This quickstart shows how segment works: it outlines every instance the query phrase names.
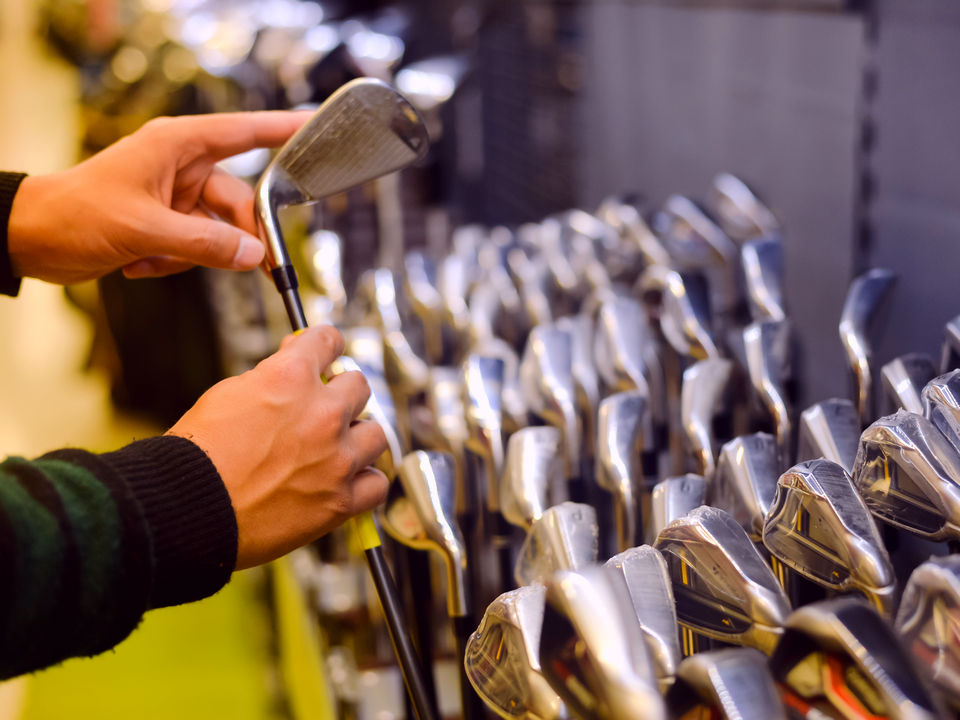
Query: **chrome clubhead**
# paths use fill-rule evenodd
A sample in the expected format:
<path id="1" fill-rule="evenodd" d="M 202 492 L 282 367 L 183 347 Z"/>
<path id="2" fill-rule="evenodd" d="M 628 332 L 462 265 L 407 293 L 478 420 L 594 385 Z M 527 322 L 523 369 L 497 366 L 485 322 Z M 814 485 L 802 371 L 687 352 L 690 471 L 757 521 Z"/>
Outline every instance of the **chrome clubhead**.
<path id="1" fill-rule="evenodd" d="M 960 555 L 932 557 L 914 570 L 903 592 L 895 624 L 896 631 L 916 662 L 955 708 L 960 707 L 960 609 Z"/>
<path id="2" fill-rule="evenodd" d="M 873 514 L 891 524 L 903 528 L 930 540 L 941 541 L 960 538 L 960 454 L 930 421 L 920 415 L 899 411 L 894 415 L 882 418 L 868 427 L 862 434 L 853 473 L 853 483 Z"/>
<path id="3" fill-rule="evenodd" d="M 466 450 L 469 433 L 464 413 L 463 396 L 463 375 L 459 369 L 445 366 L 438 366 L 430 368 L 426 394 L 426 406 L 429 410 L 432 422 L 426 434 L 420 439 L 423 444 L 432 449 L 448 453 L 453 459 L 457 478 L 456 511 L 460 514 L 473 511 L 473 493 L 468 486 Z"/>
<path id="4" fill-rule="evenodd" d="M 650 659 L 624 583 L 601 567 L 593 567 L 578 571 L 560 571 L 548 582 L 540 650 L 540 661 L 544 676 L 576 716 L 601 720 L 667 720 L 666 710 L 659 692 Z"/>
<path id="5" fill-rule="evenodd" d="M 779 470 L 776 440 L 770 435 L 763 432 L 734 438 L 724 445 L 720 453 L 718 466 L 710 487 L 711 504 L 727 511 L 741 526 L 755 543 L 762 542 L 764 520 L 775 495 Z"/>
<path id="6" fill-rule="evenodd" d="M 693 510 L 664 528 L 656 540 L 655 546 L 665 557 L 672 581 L 678 621 L 682 625 L 696 632 L 721 641 L 757 648 L 768 654 L 772 652 L 782 633 L 782 627 L 790 611 L 789 603 L 776 578 L 740 525 L 723 510 L 705 506 Z"/>
<path id="7" fill-rule="evenodd" d="M 664 558 L 659 551 L 649 545 L 642 545 L 625 550 L 607 560 L 604 566 L 608 571 L 621 575 L 626 585 L 636 618 L 642 632 L 661 690 L 665 689 L 671 685 L 681 657 L 677 633 L 677 619 L 671 581 Z"/>
<path id="8" fill-rule="evenodd" d="M 714 441 L 712 425 L 714 416 L 720 406 L 727 387 L 732 369 L 732 362 L 723 358 L 708 358 L 697 362 L 684 370 L 681 392 L 681 419 L 688 450 L 695 460 L 697 473 L 708 479 L 713 477 L 715 466 Z"/>
<path id="9" fill-rule="evenodd" d="M 563 481 L 564 469 L 561 432 L 552 426 L 534 426 L 520 429 L 511 435 L 507 445 L 505 466 L 499 487 L 500 510 L 505 519 L 513 525 L 529 530 L 534 523 L 539 520 L 550 505 L 550 489 L 558 480 Z"/>
<path id="10" fill-rule="evenodd" d="M 597 426 L 595 473 L 597 484 L 614 496 L 616 532 L 618 547 L 621 551 L 633 546 L 638 542 L 639 493 L 643 482 L 643 470 L 641 462 L 644 440 L 645 417 L 649 414 L 649 407 L 644 392 L 635 390 L 610 395 L 600 403 Z"/>
<path id="11" fill-rule="evenodd" d="M 788 401 L 784 388 L 785 374 L 790 354 L 790 331 L 788 321 L 774 321 L 753 322 L 743 330 L 744 342 L 749 378 L 764 407 L 773 419 L 782 466 L 789 464 L 791 456 L 792 423 Z"/>
<path id="12" fill-rule="evenodd" d="M 740 259 L 744 277 L 744 283 L 751 316 L 754 321 L 775 320 L 786 320 L 783 297 L 783 245 L 779 236 L 748 240 L 740 247 Z"/>
<path id="13" fill-rule="evenodd" d="M 697 360 L 709 357 L 719 357 L 720 353 L 710 331 L 711 323 L 709 298 L 701 284 L 684 277 L 678 272 L 662 266 L 651 266 L 645 270 L 639 281 L 640 289 L 645 299 L 655 299 L 656 312 L 663 335 L 671 346 L 679 355 Z"/>
<path id="14" fill-rule="evenodd" d="M 644 266 L 657 265 L 669 267 L 670 263 L 669 255 L 660 241 L 647 224 L 638 210 L 631 204 L 615 198 L 607 198 L 601 204 L 596 213 L 598 218 L 612 227 L 619 235 L 622 243 L 637 250 L 641 256 Z"/>
<path id="15" fill-rule="evenodd" d="M 592 319 L 586 315 L 578 315 L 559 318 L 554 323 L 555 327 L 567 333 L 571 339 L 571 349 L 572 369 L 576 392 L 577 405 L 584 436 L 587 455 L 594 455 L 593 441 L 595 434 L 595 419 L 597 415 L 600 396 L 599 383 L 596 366 L 593 360 L 594 328 Z"/>
<path id="16" fill-rule="evenodd" d="M 665 698 L 673 718 L 709 718 L 719 720 L 744 720 L 751 718 L 770 720 L 788 720 L 787 712 L 767 664 L 767 657 L 756 649 L 740 647 L 698 653 L 683 660 L 678 669 L 676 682 Z"/>
<path id="17" fill-rule="evenodd" d="M 780 225 L 776 218 L 766 205 L 757 197 L 743 181 L 729 173 L 720 173 L 712 180 L 708 197 L 710 207 L 725 232 L 732 238 L 741 240 L 780 233 Z"/>
<path id="18" fill-rule="evenodd" d="M 797 456 L 798 462 L 815 459 L 820 457 L 840 465 L 848 474 L 852 473 L 860 435 L 860 423 L 856 407 L 849 399 L 832 398 L 812 405 L 802 412 L 800 417 Z"/>
<path id="19" fill-rule="evenodd" d="M 447 453 L 417 450 L 404 457 L 399 470 L 400 483 L 395 483 L 391 488 L 387 503 L 381 514 L 383 528 L 399 542 L 410 547 L 437 552 L 443 558 L 447 576 L 446 602 L 450 617 L 464 617 L 469 609 L 466 548 L 463 537 L 455 519 L 456 487 L 456 470 L 452 456 Z"/>
<path id="20" fill-rule="evenodd" d="M 881 414 L 886 415 L 892 414 L 901 409 L 917 414 L 923 414 L 923 407 L 921 399 L 921 390 L 937 374 L 930 356 L 920 353 L 911 353 L 896 358 L 883 366 L 881 370 L 881 380 L 883 399 Z"/>
<path id="21" fill-rule="evenodd" d="M 948 373 L 956 369 L 960 368 L 960 314 L 946 324 L 944 330 L 944 338 L 941 356 L 941 365 L 940 369 L 941 373 Z"/>
<path id="22" fill-rule="evenodd" d="M 304 245 L 303 251 L 309 278 L 314 289 L 329 299 L 336 316 L 342 316 L 347 304 L 347 298 L 343 280 L 342 239 L 336 232 L 321 229 L 312 233 Z"/>
<path id="23" fill-rule="evenodd" d="M 463 371 L 464 411 L 467 430 L 466 447 L 483 459 L 486 476 L 486 497 L 488 509 L 497 513 L 500 509 L 499 494 L 499 484 L 504 468 L 503 420 L 502 395 L 504 381 L 505 363 L 501 358 L 470 354 L 465 362 Z"/>
<path id="24" fill-rule="evenodd" d="M 763 542 L 768 551 L 787 567 L 820 585 L 839 592 L 860 592 L 883 614 L 891 616 L 896 599 L 896 583 L 893 568 L 873 518 L 843 468 L 827 460 L 819 459 L 797 464 L 779 477 L 776 492 L 763 526 Z"/>
<path id="25" fill-rule="evenodd" d="M 402 394 L 409 397 L 425 390 L 429 380 L 430 369 L 424 360 L 420 358 L 410 345 L 403 331 L 396 295 L 396 288 L 393 273 L 387 268 L 377 268 L 372 275 L 374 306 L 383 335 L 384 366 L 388 382 Z"/>
<path id="26" fill-rule="evenodd" d="M 411 308 L 420 320 L 424 330 L 424 339 L 427 355 L 434 363 L 442 360 L 443 352 L 442 328 L 444 315 L 443 300 L 437 288 L 437 269 L 433 260 L 420 251 L 410 251 L 404 257 L 404 290 Z"/>
<path id="27" fill-rule="evenodd" d="M 443 320 L 461 342 L 468 336 L 470 324 L 470 315 L 467 300 L 469 293 L 471 269 L 463 258 L 454 252 L 443 257 L 438 267 L 438 289 L 443 305 Z"/>
<path id="28" fill-rule="evenodd" d="M 569 715 L 563 702 L 543 676 L 539 655 L 545 603 L 546 587 L 538 584 L 515 589 L 500 595 L 487 607 L 480 625 L 467 642 L 464 664 L 467 678 L 483 701 L 501 717 L 510 720 L 565 720 Z"/>
<path id="29" fill-rule="evenodd" d="M 880 305 L 892 287 L 896 276 L 889 270 L 876 268 L 869 271 L 854 279 L 848 290 L 839 325 L 840 340 L 845 350 L 854 380 L 854 398 L 862 428 L 874 419 L 872 395 L 871 345 L 868 339 L 868 328 Z"/>
<path id="30" fill-rule="evenodd" d="M 707 481 L 701 475 L 688 474 L 681 476 L 669 477 L 655 484 L 651 492 L 650 527 L 645 529 L 647 542 L 653 542 L 664 528 L 672 522 L 698 507 L 707 503 Z"/>
<path id="31" fill-rule="evenodd" d="M 579 570 L 596 562 L 598 551 L 598 532 L 596 512 L 591 505 L 569 502 L 565 502 L 549 508 L 532 525 L 526 536 L 515 567 L 515 578 L 519 586 L 537 583 L 545 583 L 557 570 Z"/>
<path id="32" fill-rule="evenodd" d="M 923 406 L 923 415 L 933 423 L 956 449 L 960 452 L 960 370 L 955 370 L 929 381 L 921 392 L 921 398 Z"/>
<path id="33" fill-rule="evenodd" d="M 888 718 L 892 720 L 938 720 L 945 717 L 938 703 L 930 696 L 917 671 L 915 663 L 895 635 L 890 625 L 865 603 L 856 598 L 838 598 L 806 605 L 793 612 L 787 621 L 784 636 L 769 663 L 771 671 L 783 690 L 788 704 L 795 707 L 807 707 L 817 716 L 851 718 Z"/>
<path id="34" fill-rule="evenodd" d="M 520 381 L 525 401 L 529 409 L 548 423 L 560 429 L 564 437 L 564 450 L 567 463 L 567 477 L 579 476 L 581 435 L 576 405 L 576 393 L 572 367 L 572 340 L 568 334 L 552 326 L 536 326 L 530 332 L 520 365 Z"/>

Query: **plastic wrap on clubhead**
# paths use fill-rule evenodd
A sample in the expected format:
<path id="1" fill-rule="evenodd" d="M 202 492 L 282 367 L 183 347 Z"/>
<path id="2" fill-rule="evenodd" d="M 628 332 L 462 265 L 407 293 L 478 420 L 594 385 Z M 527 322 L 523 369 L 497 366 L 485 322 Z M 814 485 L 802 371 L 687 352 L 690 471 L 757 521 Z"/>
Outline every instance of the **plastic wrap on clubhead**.
<path id="1" fill-rule="evenodd" d="M 960 452 L 960 370 L 955 370 L 933 379 L 921 390 L 921 396 L 923 407 L 923 415 L 935 425 L 954 447 Z"/>

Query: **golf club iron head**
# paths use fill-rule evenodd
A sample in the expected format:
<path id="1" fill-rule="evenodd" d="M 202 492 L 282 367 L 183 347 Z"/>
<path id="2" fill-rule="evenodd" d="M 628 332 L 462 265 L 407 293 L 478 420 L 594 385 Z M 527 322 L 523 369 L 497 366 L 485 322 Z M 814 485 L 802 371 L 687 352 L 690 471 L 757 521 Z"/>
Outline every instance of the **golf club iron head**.
<path id="1" fill-rule="evenodd" d="M 852 473 L 861 431 L 859 418 L 856 407 L 850 399 L 832 398 L 812 405 L 802 412 L 800 417 L 798 438 L 797 461 L 801 462 L 818 458 L 823 458 L 839 464 L 848 474 Z"/>
<path id="2" fill-rule="evenodd" d="M 881 370 L 881 379 L 883 402 L 881 409 L 882 416 L 892 414 L 901 409 L 917 414 L 923 414 L 923 407 L 921 399 L 921 390 L 937 374 L 930 356 L 920 353 L 911 353 L 896 358 L 883 366 Z"/>
<path id="3" fill-rule="evenodd" d="M 735 438 L 722 446 L 717 469 L 709 489 L 711 505 L 724 509 L 739 523 L 755 543 L 762 542 L 764 520 L 775 495 L 779 473 L 776 440 L 770 435 L 762 432 Z"/>
<path id="4" fill-rule="evenodd" d="M 935 425 L 954 447 L 960 452 L 960 370 L 955 370 L 929 381 L 921 392 L 921 397 L 923 408 L 923 415 Z"/>
<path id="5" fill-rule="evenodd" d="M 713 477 L 716 464 L 714 452 L 713 417 L 719 408 L 727 387 L 733 367 L 731 361 L 724 358 L 708 358 L 697 362 L 684 370 L 681 392 L 681 421 L 688 449 L 695 461 L 697 473 L 708 479 Z"/>
<path id="6" fill-rule="evenodd" d="M 707 481 L 701 475 L 688 474 L 681 476 L 669 477 L 655 484 L 651 492 L 650 527 L 645 529 L 646 540 L 653 542 L 664 528 L 675 520 L 707 502 Z"/>
<path id="7" fill-rule="evenodd" d="M 602 720 L 666 720 L 667 716 L 644 640 L 623 579 L 599 566 L 581 570 L 557 572 L 548 582 L 540 648 L 540 663 L 547 680 L 577 717 Z"/>
<path id="8" fill-rule="evenodd" d="M 516 352 L 506 341 L 498 337 L 491 337 L 474 345 L 472 352 L 477 355 L 500 358 L 504 363 L 504 381 L 501 393 L 504 429 L 508 434 L 512 433 L 528 424 L 528 411 L 519 380 L 519 366 L 520 362 Z"/>
<path id="9" fill-rule="evenodd" d="M 785 691 L 788 704 L 800 710 L 803 717 L 886 718 L 893 720 L 942 720 L 945 716 L 935 699 L 929 694 L 917 671 L 916 664 L 896 636 L 891 626 L 872 608 L 857 598 L 843 597 L 809 604 L 795 610 L 787 620 L 784 637 L 768 663 L 774 677 Z"/>
<path id="10" fill-rule="evenodd" d="M 393 273 L 387 268 L 379 268 L 372 273 L 373 291 L 376 311 L 383 335 L 384 366 L 387 378 L 391 385 L 399 390 L 401 394 L 409 397 L 424 391 L 429 381 L 430 370 L 427 364 L 413 349 L 403 331 L 396 295 L 396 288 Z"/>
<path id="11" fill-rule="evenodd" d="M 792 453 L 791 444 L 792 424 L 789 405 L 784 386 L 784 376 L 790 352 L 790 330 L 787 321 L 771 321 L 753 322 L 743 330 L 743 334 L 749 378 L 763 405 L 773 420 L 778 444 L 781 467 L 789 464 Z"/>
<path id="12" fill-rule="evenodd" d="M 467 448 L 483 459 L 487 477 L 486 490 L 487 507 L 492 511 L 499 511 L 499 481 L 503 473 L 504 459 L 502 393 L 504 381 L 505 363 L 501 358 L 470 354 L 464 364 L 464 413 L 468 432 L 466 442 Z"/>
<path id="13" fill-rule="evenodd" d="M 466 450 L 469 434 L 463 403 L 463 374 L 458 368 L 443 366 L 434 366 L 429 369 L 429 379 L 426 390 L 426 405 L 430 412 L 432 423 L 426 437 L 420 438 L 423 444 L 434 450 L 446 452 L 453 458 L 457 482 L 456 503 L 456 510 L 459 515 L 473 510 L 473 491 L 468 486 Z"/>
<path id="14" fill-rule="evenodd" d="M 895 624 L 896 631 L 916 661 L 954 708 L 960 707 L 960 590 L 960 555 L 932 557 L 914 570 L 904 589 Z"/>
<path id="15" fill-rule="evenodd" d="M 842 467 L 827 460 L 817 459 L 795 465 L 778 478 L 776 493 L 763 525 L 763 542 L 768 551 L 784 565 L 820 585 L 839 592 L 860 592 L 885 616 L 892 615 L 896 598 L 895 576 L 891 562 L 872 516 Z"/>
<path id="16" fill-rule="evenodd" d="M 708 196 L 710 207 L 727 235 L 737 240 L 742 241 L 757 237 L 777 234 L 781 231 L 779 223 L 767 206 L 757 197 L 743 181 L 729 173 L 720 173 L 713 179 Z"/>
<path id="17" fill-rule="evenodd" d="M 702 635 L 729 643 L 757 648 L 769 655 L 782 635 L 782 627 L 790 611 L 789 603 L 781 586 L 742 527 L 724 510 L 702 506 L 677 519 L 661 531 L 654 545 L 665 557 L 672 581 L 678 620 L 680 624 Z"/>
<path id="18" fill-rule="evenodd" d="M 848 289 L 839 324 L 839 333 L 854 379 L 854 398 L 862 428 L 874 420 L 872 392 L 871 345 L 868 339 L 869 324 L 893 285 L 896 276 L 890 270 L 875 268 L 855 278 Z"/>
<path id="19" fill-rule="evenodd" d="M 651 266 L 645 270 L 639 281 L 640 289 L 645 299 L 659 298 L 657 314 L 662 333 L 672 348 L 682 357 L 698 360 L 710 357 L 719 357 L 720 353 L 710 331 L 711 323 L 710 303 L 703 284 L 663 266 Z"/>
<path id="20" fill-rule="evenodd" d="M 853 474 L 853 482 L 871 512 L 886 522 L 934 541 L 942 541 L 960 538 L 960 454 L 931 422 L 922 416 L 900 410 L 894 415 L 879 419 L 862 433 Z"/>
<path id="21" fill-rule="evenodd" d="M 566 720 L 569 715 L 563 702 L 543 676 L 539 657 L 541 633 L 543 622 L 546 589 L 544 585 L 537 584 L 518 588 L 501 594 L 487 607 L 480 625 L 468 640 L 464 661 L 467 678 L 483 701 L 501 717 L 510 720 Z"/>
<path id="22" fill-rule="evenodd" d="M 643 483 L 643 470 L 641 461 L 644 439 L 645 416 L 650 412 L 647 400 L 642 391 L 635 390 L 611 394 L 600 403 L 597 425 L 596 483 L 614 496 L 616 534 L 619 551 L 635 545 L 638 541 L 639 494 Z"/>
<path id="23" fill-rule="evenodd" d="M 671 581 L 664 558 L 659 551 L 649 545 L 641 545 L 626 550 L 610 558 L 603 566 L 609 571 L 621 575 L 626 584 L 637 621 L 640 626 L 661 690 L 665 690 L 672 684 L 681 656 L 678 642 L 676 613 Z"/>
<path id="24" fill-rule="evenodd" d="M 944 339 L 941 356 L 941 365 L 940 369 L 941 373 L 948 373 L 956 369 L 960 368 L 960 314 L 946 324 L 944 330 Z"/>
<path id="25" fill-rule="evenodd" d="M 657 265 L 669 268 L 670 262 L 669 255 L 660 241 L 647 224 L 636 207 L 628 203 L 612 197 L 604 200 L 599 207 L 596 213 L 598 218 L 612 227 L 619 233 L 622 242 L 636 249 L 641 255 L 644 266 Z"/>
<path id="26" fill-rule="evenodd" d="M 549 508 L 533 523 L 520 550 L 515 569 L 515 578 L 519 586 L 545 582 L 558 570 L 577 570 L 596 563 L 598 551 L 598 529 L 595 509 L 591 505 L 569 502 L 565 502 Z"/>
<path id="27" fill-rule="evenodd" d="M 599 383 L 596 366 L 593 360 L 593 343 L 594 328 L 592 318 L 579 313 L 578 315 L 558 318 L 555 322 L 555 327 L 569 334 L 571 339 L 572 369 L 576 392 L 577 405 L 584 434 L 586 453 L 592 456 L 595 451 L 593 444 L 595 432 L 595 424 L 600 398 Z"/>
<path id="28" fill-rule="evenodd" d="M 521 429 L 511 435 L 507 445 L 505 465 L 499 488 L 500 512 L 509 523 L 527 530 L 539 519 L 550 505 L 549 501 L 551 485 L 563 479 L 562 437 L 560 431 L 551 426 L 536 426 Z"/>
<path id="29" fill-rule="evenodd" d="M 744 283 L 751 316 L 754 321 L 775 320 L 786 320 L 783 297 L 783 245 L 779 236 L 747 240 L 740 248 L 740 259 L 744 277 Z"/>
<path id="30" fill-rule="evenodd" d="M 666 697 L 671 717 L 682 718 L 706 717 L 718 720 L 746 720 L 752 718 L 767 720 L 788 720 L 788 716 L 775 682 L 767 666 L 767 657 L 756 649 L 741 647 L 697 653 L 683 660 L 678 669 L 676 681 Z"/>

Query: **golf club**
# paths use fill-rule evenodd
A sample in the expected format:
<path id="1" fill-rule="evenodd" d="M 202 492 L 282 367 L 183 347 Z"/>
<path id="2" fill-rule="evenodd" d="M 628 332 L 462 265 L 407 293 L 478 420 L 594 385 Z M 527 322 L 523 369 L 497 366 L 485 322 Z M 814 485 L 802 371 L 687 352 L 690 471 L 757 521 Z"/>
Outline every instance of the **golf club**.
<path id="1" fill-rule="evenodd" d="M 827 459 L 840 465 L 848 474 L 852 473 L 861 429 L 856 407 L 849 399 L 832 398 L 812 405 L 801 413 L 799 427 L 797 457 L 798 462 L 820 458 Z"/>
<path id="2" fill-rule="evenodd" d="M 565 502 L 549 508 L 532 525 L 521 548 L 515 570 L 515 578 L 518 585 L 527 585 L 547 582 L 557 570 L 577 570 L 596 563 L 598 550 L 598 533 L 595 510 L 592 506 L 570 502 Z"/>
<path id="3" fill-rule="evenodd" d="M 881 370 L 881 379 L 883 400 L 881 406 L 881 415 L 894 414 L 899 408 L 918 415 L 923 413 L 923 407 L 920 395 L 922 388 L 937 374 L 933 362 L 929 356 L 921 353 L 912 353 L 896 358 L 883 366 Z"/>

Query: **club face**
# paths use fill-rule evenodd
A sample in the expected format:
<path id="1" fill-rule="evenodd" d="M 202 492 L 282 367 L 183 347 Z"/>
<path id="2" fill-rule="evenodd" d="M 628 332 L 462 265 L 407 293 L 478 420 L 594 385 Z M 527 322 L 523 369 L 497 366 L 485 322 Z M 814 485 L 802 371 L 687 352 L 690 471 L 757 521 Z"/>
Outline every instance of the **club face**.
<path id="1" fill-rule="evenodd" d="M 750 648 L 731 648 L 698 653 L 683 660 L 678 669 L 676 683 L 667 696 L 667 703 L 674 718 L 707 717 L 723 720 L 739 720 L 747 718 L 768 718 L 772 720 L 787 720 L 787 713 L 767 664 L 767 657 L 757 650 Z"/>
<path id="2" fill-rule="evenodd" d="M 412 105 L 391 87 L 376 79 L 362 78 L 349 82 L 333 93 L 280 150 L 262 175 L 255 192 L 256 213 L 267 240 L 267 264 L 271 269 L 290 263 L 277 221 L 277 212 L 282 206 L 314 201 L 403 168 L 423 157 L 427 150 L 429 142 L 424 124 Z"/>
<path id="3" fill-rule="evenodd" d="M 782 242 L 779 237 L 765 237 L 746 241 L 741 247 L 740 251 L 746 292 L 749 303 L 751 316 L 756 321 L 786 319 L 782 294 L 783 278 L 783 251 Z"/>
<path id="4" fill-rule="evenodd" d="M 819 459 L 797 464 L 779 477 L 774 498 L 763 525 L 763 542 L 768 551 L 787 567 L 823 586 L 840 591 L 860 591 L 885 615 L 891 614 L 895 600 L 895 579 L 893 569 L 873 518 L 843 468 L 826 460 Z"/>
<path id="5" fill-rule="evenodd" d="M 895 276 L 890 270 L 875 268 L 857 277 L 850 285 L 843 308 L 839 325 L 840 340 L 845 350 L 854 379 L 855 399 L 861 426 L 865 426 L 873 419 L 871 353 L 868 337 L 868 327 L 883 300 L 888 294 L 894 283 Z"/>
<path id="6" fill-rule="evenodd" d="M 676 629 L 677 619 L 671 581 L 664 558 L 656 549 L 648 545 L 642 545 L 625 550 L 606 561 L 605 567 L 610 571 L 621 575 L 626 583 L 627 589 L 661 688 L 665 689 L 672 683 L 680 658 L 680 651 Z"/>
<path id="7" fill-rule="evenodd" d="M 756 433 L 736 438 L 726 443 L 721 450 L 717 471 L 713 478 L 710 489 L 712 504 L 725 510 L 740 524 L 754 542 L 761 542 L 764 520 L 775 495 L 779 470 L 776 440 L 770 434 Z"/>
<path id="8" fill-rule="evenodd" d="M 547 584 L 547 596 L 540 647 L 540 659 L 544 676 L 576 716 L 608 719 L 634 717 L 665 719 L 666 715 L 640 629 L 635 619 L 626 589 L 621 579 L 598 566 L 578 571 L 560 571 Z"/>
<path id="9" fill-rule="evenodd" d="M 739 240 L 778 233 L 780 228 L 778 222 L 769 209 L 756 196 L 742 180 L 729 173 L 721 173 L 714 178 L 710 188 L 710 206 L 724 230 L 729 236 Z"/>
<path id="10" fill-rule="evenodd" d="M 912 573 L 903 593 L 896 620 L 895 628 L 904 644 L 927 674 L 955 707 L 960 706 L 960 556 L 954 555 L 943 557 L 934 557 L 918 566 Z"/>
<path id="11" fill-rule="evenodd" d="M 456 468 L 452 457 L 447 453 L 417 450 L 407 455 L 402 461 L 399 476 L 402 493 L 393 490 L 383 515 L 384 525 L 397 540 L 412 547 L 437 551 L 444 559 L 447 572 L 447 601 L 449 614 L 455 618 L 467 615 L 469 603 L 466 582 L 467 560 L 464 539 L 454 517 L 457 488 Z"/>
<path id="12" fill-rule="evenodd" d="M 927 692 L 912 660 L 887 622 L 863 602 L 853 598 L 838 598 L 806 605 L 796 610 L 787 621 L 785 636 L 770 661 L 770 667 L 775 677 L 801 705 L 810 705 L 832 717 L 878 717 L 917 720 L 931 720 L 944 717 L 937 703 Z"/>
<path id="13" fill-rule="evenodd" d="M 570 502 L 565 502 L 549 508 L 532 525 L 522 546 L 515 569 L 515 578 L 519 586 L 537 583 L 545 583 L 557 570 L 575 570 L 583 568 L 596 562 L 598 550 L 598 529 L 595 509 L 589 505 Z"/>
<path id="14" fill-rule="evenodd" d="M 921 397 L 923 408 L 923 415 L 932 422 L 956 449 L 960 452 L 960 370 L 955 370 L 929 381 L 921 392 Z"/>
<path id="15" fill-rule="evenodd" d="M 732 369 L 732 362 L 723 358 L 709 358 L 698 362 L 684 370 L 681 394 L 681 420 L 688 449 L 695 459 L 698 473 L 706 478 L 712 478 L 715 470 L 714 441 L 712 427 L 713 416 L 718 409 L 727 387 Z"/>
<path id="16" fill-rule="evenodd" d="M 797 461 L 801 462 L 822 457 L 838 464 L 848 473 L 852 473 L 860 435 L 860 423 L 856 407 L 849 399 L 833 398 L 815 404 L 801 413 L 798 440 Z"/>
<path id="17" fill-rule="evenodd" d="M 789 337 L 790 331 L 787 321 L 765 321 L 752 323 L 743 332 L 748 371 L 751 383 L 774 422 L 782 465 L 789 463 L 792 426 L 789 409 L 784 388 L 784 370 L 788 363 L 790 344 Z"/>
<path id="18" fill-rule="evenodd" d="M 716 508 L 700 507 L 676 520 L 661 531 L 654 545 L 665 557 L 672 582 L 678 620 L 682 625 L 709 637 L 739 645 L 754 647 L 769 654 L 775 646 L 782 632 L 782 627 L 790 610 L 788 601 L 774 575 L 744 531 L 727 513 Z"/>
<path id="19" fill-rule="evenodd" d="M 930 421 L 920 415 L 899 411 L 895 415 L 884 417 L 869 426 L 862 434 L 854 467 L 853 480 L 860 494 L 873 514 L 887 522 L 931 540 L 939 541 L 960 537 L 960 454 Z"/>
<path id="20" fill-rule="evenodd" d="M 960 368 L 960 315 L 947 322 L 944 331 L 944 340 L 941 355 L 941 365 L 940 369 L 941 373 L 948 373 L 956 369 Z"/>
<path id="21" fill-rule="evenodd" d="M 643 479 L 640 458 L 643 448 L 645 417 L 650 411 L 643 391 L 629 391 L 610 395 L 601 402 L 597 421 L 596 460 L 596 482 L 604 489 L 613 494 L 617 515 L 617 532 L 619 549 L 623 550 L 634 545 L 637 539 L 638 494 Z"/>
<path id="22" fill-rule="evenodd" d="M 653 541 L 668 524 L 706 503 L 707 482 L 702 476 L 691 474 L 681 476 L 671 477 L 654 484 L 651 495 L 651 526 L 646 533 L 649 540 Z"/>
<path id="23" fill-rule="evenodd" d="M 484 702 L 504 718 L 560 720 L 569 716 L 560 698 L 543 677 L 540 665 L 539 651 L 544 612 L 546 587 L 541 584 L 514 589 L 501 595 L 489 605 L 476 632 L 471 635 L 467 643 L 464 664 L 467 677 Z"/>
<path id="24" fill-rule="evenodd" d="M 548 500 L 550 485 L 563 475 L 562 435 L 556 428 L 548 426 L 523 428 L 512 434 L 508 441 L 505 466 L 499 489 L 500 510 L 508 522 L 528 530 L 544 513 L 549 504 Z"/>
<path id="25" fill-rule="evenodd" d="M 881 410 L 883 415 L 891 414 L 901 409 L 917 414 L 923 414 L 921 395 L 922 388 L 937 374 L 932 361 L 926 354 L 912 353 L 897 358 L 883 366 L 881 370 L 881 383 L 884 400 L 884 405 Z"/>

